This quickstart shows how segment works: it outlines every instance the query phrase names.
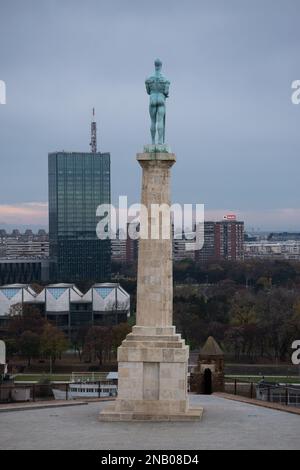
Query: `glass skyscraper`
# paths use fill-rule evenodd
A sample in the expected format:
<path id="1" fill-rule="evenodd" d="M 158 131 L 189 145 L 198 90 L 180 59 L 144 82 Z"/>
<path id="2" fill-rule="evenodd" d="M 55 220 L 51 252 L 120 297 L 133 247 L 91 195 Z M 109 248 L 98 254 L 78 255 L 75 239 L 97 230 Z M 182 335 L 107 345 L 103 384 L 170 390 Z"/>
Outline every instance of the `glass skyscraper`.
<path id="1" fill-rule="evenodd" d="M 110 178 L 110 153 L 103 153 L 55 152 L 48 155 L 49 174 L 49 226 L 50 258 L 50 277 L 53 282 L 106 281 L 110 280 L 111 258 L 110 240 L 98 240 L 96 233 L 96 226 L 98 222 L 96 215 L 96 209 L 101 204 L 109 204 L 111 199 Z"/>

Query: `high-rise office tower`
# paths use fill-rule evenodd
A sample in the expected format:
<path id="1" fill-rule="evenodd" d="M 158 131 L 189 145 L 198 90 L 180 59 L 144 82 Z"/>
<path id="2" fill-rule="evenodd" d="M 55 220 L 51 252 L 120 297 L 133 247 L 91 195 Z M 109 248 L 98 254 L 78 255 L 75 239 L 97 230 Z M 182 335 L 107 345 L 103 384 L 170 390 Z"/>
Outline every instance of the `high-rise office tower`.
<path id="1" fill-rule="evenodd" d="M 96 232 L 97 221 L 96 210 L 100 204 L 110 204 L 111 197 L 110 178 L 110 154 L 97 152 L 96 143 L 96 125 L 93 111 L 91 152 L 58 152 L 50 153 L 48 157 L 49 173 L 49 231 L 50 253 L 50 275 L 52 280 L 56 282 L 66 282 L 89 281 L 99 282 L 109 280 L 111 264 L 111 249 L 109 240 L 98 240 Z"/>

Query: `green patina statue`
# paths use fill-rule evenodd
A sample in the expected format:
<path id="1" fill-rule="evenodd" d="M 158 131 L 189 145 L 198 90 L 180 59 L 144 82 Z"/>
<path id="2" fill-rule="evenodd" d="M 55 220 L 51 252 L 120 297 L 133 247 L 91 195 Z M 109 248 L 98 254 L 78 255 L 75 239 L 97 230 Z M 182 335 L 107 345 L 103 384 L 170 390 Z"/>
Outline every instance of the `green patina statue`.
<path id="1" fill-rule="evenodd" d="M 152 144 L 155 145 L 156 129 L 158 134 L 158 144 L 161 145 L 165 143 L 165 133 L 166 111 L 166 105 L 165 101 L 169 94 L 169 89 L 170 81 L 165 78 L 161 73 L 162 63 L 159 59 L 155 59 L 155 74 L 146 79 L 145 83 L 147 92 L 150 96 L 150 100 L 149 109 L 151 120 L 151 129 Z"/>

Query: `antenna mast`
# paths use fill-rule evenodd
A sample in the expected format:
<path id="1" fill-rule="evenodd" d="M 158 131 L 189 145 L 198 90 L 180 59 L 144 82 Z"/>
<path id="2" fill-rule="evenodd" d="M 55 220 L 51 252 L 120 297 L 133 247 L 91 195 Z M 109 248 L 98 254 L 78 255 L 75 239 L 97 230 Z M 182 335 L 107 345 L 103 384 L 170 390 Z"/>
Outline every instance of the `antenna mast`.
<path id="1" fill-rule="evenodd" d="M 92 116 L 91 129 L 91 140 L 90 145 L 92 154 L 97 152 L 97 127 L 95 119 L 95 108 L 93 108 Z"/>

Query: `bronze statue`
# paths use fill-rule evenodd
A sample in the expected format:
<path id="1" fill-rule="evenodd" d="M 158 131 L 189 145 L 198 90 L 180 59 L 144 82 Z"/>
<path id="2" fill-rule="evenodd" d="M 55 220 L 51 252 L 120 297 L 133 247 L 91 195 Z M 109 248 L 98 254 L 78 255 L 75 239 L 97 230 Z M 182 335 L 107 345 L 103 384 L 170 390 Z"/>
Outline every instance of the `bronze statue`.
<path id="1" fill-rule="evenodd" d="M 166 110 L 166 105 L 165 101 L 169 94 L 169 89 L 170 81 L 165 78 L 161 73 L 162 63 L 159 59 L 155 59 L 155 74 L 149 77 L 145 82 L 147 92 L 150 96 L 149 112 L 151 119 L 151 132 L 152 144 L 155 145 L 155 140 L 156 130 L 158 134 L 158 144 L 165 144 L 165 132 Z"/>

